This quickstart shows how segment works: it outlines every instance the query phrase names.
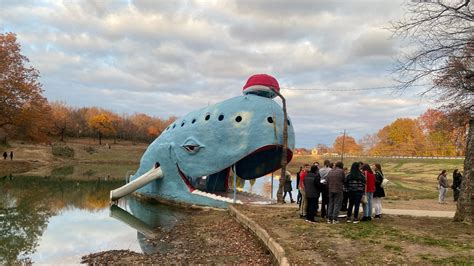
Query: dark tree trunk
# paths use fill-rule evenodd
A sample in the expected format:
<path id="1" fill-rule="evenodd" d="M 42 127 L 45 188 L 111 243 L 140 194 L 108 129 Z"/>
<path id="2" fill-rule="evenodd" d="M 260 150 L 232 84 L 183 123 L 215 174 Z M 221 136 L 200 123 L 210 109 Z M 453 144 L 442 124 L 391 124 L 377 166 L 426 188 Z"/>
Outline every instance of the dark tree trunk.
<path id="1" fill-rule="evenodd" d="M 468 132 L 466 149 L 464 165 L 464 174 L 461 185 L 461 189 L 459 198 L 457 204 L 457 208 L 454 220 L 458 222 L 463 222 L 472 223 L 474 214 L 473 207 L 474 203 L 473 201 L 474 173 L 474 132 L 474 118 L 472 114 L 469 123 L 469 130 Z"/>
<path id="2" fill-rule="evenodd" d="M 62 129 L 61 132 L 61 137 L 60 141 L 63 142 L 64 140 L 65 129 Z"/>
<path id="3" fill-rule="evenodd" d="M 99 145 L 101 145 L 102 135 L 99 131 L 98 138 L 99 136 Z"/>

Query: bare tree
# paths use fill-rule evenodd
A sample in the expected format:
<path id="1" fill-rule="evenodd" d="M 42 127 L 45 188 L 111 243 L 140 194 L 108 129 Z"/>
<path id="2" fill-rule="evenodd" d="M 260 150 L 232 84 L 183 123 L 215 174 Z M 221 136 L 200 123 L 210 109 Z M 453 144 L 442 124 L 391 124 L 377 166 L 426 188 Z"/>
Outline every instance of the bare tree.
<path id="1" fill-rule="evenodd" d="M 474 52 L 474 29 L 473 25 L 474 15 L 472 10 L 473 6 L 470 0 L 413 0 L 406 4 L 406 10 L 405 17 L 400 21 L 391 24 L 395 37 L 401 37 L 408 41 L 409 46 L 406 53 L 399 58 L 396 71 L 399 75 L 400 89 L 404 90 L 414 85 L 431 82 L 431 86 L 426 89 L 423 94 L 431 91 L 436 93 L 436 98 L 447 109 L 453 108 L 468 114 L 471 109 L 470 117 L 468 139 L 466 146 L 466 157 L 464 167 L 464 175 L 461 194 L 458 202 L 455 220 L 471 222 L 473 218 L 473 205 L 471 201 L 474 183 L 472 170 L 473 164 L 472 148 L 473 129 L 474 88 L 473 84 L 474 78 L 473 62 Z"/>

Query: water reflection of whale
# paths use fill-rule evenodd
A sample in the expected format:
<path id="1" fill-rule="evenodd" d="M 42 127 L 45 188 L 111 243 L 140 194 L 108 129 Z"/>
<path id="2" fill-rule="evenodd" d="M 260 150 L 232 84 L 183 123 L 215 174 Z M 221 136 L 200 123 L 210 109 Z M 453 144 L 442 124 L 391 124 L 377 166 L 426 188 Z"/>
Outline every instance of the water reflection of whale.
<path id="1" fill-rule="evenodd" d="M 161 205 L 153 205 L 138 201 L 131 197 L 126 199 L 126 205 L 130 208 L 131 213 L 114 204 L 110 208 L 110 216 L 120 221 L 137 230 L 137 239 L 141 248 L 144 253 L 148 254 L 160 252 L 164 252 L 170 249 L 170 245 L 164 241 L 160 241 L 162 234 L 171 229 L 176 224 L 179 219 L 183 218 L 186 214 L 182 211 Z"/>

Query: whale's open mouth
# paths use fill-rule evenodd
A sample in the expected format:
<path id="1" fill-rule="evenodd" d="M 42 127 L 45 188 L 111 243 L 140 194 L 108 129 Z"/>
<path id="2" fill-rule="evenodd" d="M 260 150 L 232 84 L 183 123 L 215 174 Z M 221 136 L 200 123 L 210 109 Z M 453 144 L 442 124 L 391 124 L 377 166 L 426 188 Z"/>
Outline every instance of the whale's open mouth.
<path id="1" fill-rule="evenodd" d="M 211 198 L 228 202 L 232 202 L 232 199 L 220 196 L 226 193 L 229 188 L 229 176 L 231 173 L 232 166 L 235 165 L 237 176 L 246 180 L 259 178 L 275 171 L 281 168 L 282 151 L 283 147 L 280 145 L 267 145 L 256 150 L 233 164 L 228 166 L 220 171 L 203 176 L 196 177 L 190 176 L 183 172 L 177 164 L 179 174 L 189 189 L 190 192 Z M 293 153 L 290 149 L 287 149 L 287 162 L 291 161 Z"/>

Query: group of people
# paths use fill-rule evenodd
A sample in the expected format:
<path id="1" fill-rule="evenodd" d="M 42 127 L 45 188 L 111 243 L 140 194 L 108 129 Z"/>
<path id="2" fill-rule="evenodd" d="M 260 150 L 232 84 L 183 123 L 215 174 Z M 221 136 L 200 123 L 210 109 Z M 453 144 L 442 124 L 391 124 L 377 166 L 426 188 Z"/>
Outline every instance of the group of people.
<path id="1" fill-rule="evenodd" d="M 316 162 L 312 165 L 306 164 L 300 168 L 300 172 L 297 175 L 297 186 L 299 190 L 297 202 L 300 210 L 300 217 L 305 219 L 310 222 L 315 222 L 320 208 L 320 217 L 327 220 L 327 223 L 338 224 L 339 211 L 347 211 L 347 222 L 355 223 L 359 223 L 359 211 L 360 205 L 362 202 L 364 211 L 361 221 L 368 221 L 372 220 L 372 210 L 375 206 L 375 213 L 374 218 L 382 218 L 382 199 L 386 195 L 383 187 L 384 181 L 384 176 L 380 164 L 376 163 L 371 167 L 369 164 L 361 162 L 354 162 L 349 171 L 344 166 L 342 162 L 333 163 L 326 159 L 322 167 Z M 321 206 L 319 206 L 320 200 L 321 197 Z"/>
<path id="2" fill-rule="evenodd" d="M 6 160 L 8 156 L 8 153 L 5 151 L 4 150 L 3 156 L 4 160 Z M 10 160 L 13 160 L 13 151 L 11 151 L 9 155 L 10 156 Z"/>
<path id="3" fill-rule="evenodd" d="M 446 170 L 442 170 L 442 171 L 438 176 L 437 178 L 438 182 L 438 187 L 439 195 L 438 202 L 441 204 L 446 204 L 446 195 L 449 187 L 448 182 L 447 176 L 447 172 Z M 453 189 L 453 195 L 455 203 L 458 200 L 461 188 L 462 176 L 462 175 L 457 168 L 453 172 L 453 182 L 451 186 L 451 189 Z"/>

